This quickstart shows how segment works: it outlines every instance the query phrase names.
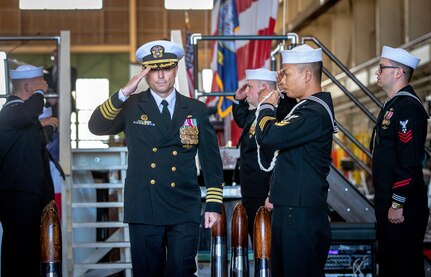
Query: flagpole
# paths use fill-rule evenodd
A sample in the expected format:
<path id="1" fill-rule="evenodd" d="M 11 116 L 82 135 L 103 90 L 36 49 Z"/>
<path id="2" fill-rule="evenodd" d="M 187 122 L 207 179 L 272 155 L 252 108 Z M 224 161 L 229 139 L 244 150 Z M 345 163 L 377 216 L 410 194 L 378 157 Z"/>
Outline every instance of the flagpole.
<path id="1" fill-rule="evenodd" d="M 188 11 L 186 11 L 184 12 L 185 18 L 185 23 L 186 29 L 190 29 L 190 24 L 189 15 Z"/>
<path id="2" fill-rule="evenodd" d="M 283 36 L 286 32 L 286 0 L 283 0 L 283 17 L 282 32 Z M 285 43 L 285 41 L 282 42 Z"/>

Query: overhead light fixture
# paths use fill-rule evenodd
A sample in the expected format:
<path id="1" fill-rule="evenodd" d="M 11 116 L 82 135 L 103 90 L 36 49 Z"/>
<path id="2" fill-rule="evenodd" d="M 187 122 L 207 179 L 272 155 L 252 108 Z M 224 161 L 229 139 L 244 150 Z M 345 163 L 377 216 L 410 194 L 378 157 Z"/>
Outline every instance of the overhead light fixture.
<path id="1" fill-rule="evenodd" d="M 19 8 L 23 10 L 63 10 L 86 9 L 103 9 L 103 0 L 36 0 L 38 1 L 32 0 L 19 0 Z"/>
<path id="2" fill-rule="evenodd" d="M 165 9 L 172 10 L 209 10 L 213 9 L 213 0 L 165 0 Z"/>

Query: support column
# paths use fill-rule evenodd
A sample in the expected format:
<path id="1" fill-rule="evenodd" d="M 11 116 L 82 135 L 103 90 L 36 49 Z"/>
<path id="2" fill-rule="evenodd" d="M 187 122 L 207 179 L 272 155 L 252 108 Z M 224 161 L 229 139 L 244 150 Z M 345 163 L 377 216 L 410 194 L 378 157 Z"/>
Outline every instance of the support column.
<path id="1" fill-rule="evenodd" d="M 358 65 L 376 56 L 376 53 L 381 50 L 376 50 L 376 7 L 375 0 L 354 0 L 352 10 L 352 20 L 351 24 L 352 28 L 352 66 Z"/>
<path id="2" fill-rule="evenodd" d="M 431 0 L 405 0 L 409 6 L 406 20 L 408 23 L 408 28 L 409 40 L 413 40 L 417 38 L 430 32 L 431 28 L 431 18 L 430 14 L 431 8 Z"/>
<path id="3" fill-rule="evenodd" d="M 129 0 L 129 62 L 132 63 L 135 61 L 135 55 L 137 48 L 137 21 L 136 0 Z"/>
<path id="4" fill-rule="evenodd" d="M 402 45 L 404 41 L 404 35 L 405 33 L 403 21 L 404 16 L 403 5 L 403 0 L 377 0 L 376 5 L 376 28 L 377 32 L 376 41 L 376 56 L 380 54 L 380 51 L 383 45 L 387 45 L 392 47 L 396 47 Z"/>

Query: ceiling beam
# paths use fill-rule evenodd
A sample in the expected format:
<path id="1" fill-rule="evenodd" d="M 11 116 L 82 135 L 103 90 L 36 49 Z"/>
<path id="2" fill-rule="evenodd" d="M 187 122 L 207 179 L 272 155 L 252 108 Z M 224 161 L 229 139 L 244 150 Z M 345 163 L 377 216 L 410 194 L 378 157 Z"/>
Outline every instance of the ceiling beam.
<path id="1" fill-rule="evenodd" d="M 130 49 L 130 45 L 125 44 L 123 45 L 79 45 L 71 46 L 71 52 L 74 53 L 129 53 Z M 0 50 L 7 53 L 11 51 L 15 54 L 51 54 L 55 46 L 44 45 L 34 46 L 25 46 L 25 45 L 18 48 L 15 46 L 0 46 Z"/>

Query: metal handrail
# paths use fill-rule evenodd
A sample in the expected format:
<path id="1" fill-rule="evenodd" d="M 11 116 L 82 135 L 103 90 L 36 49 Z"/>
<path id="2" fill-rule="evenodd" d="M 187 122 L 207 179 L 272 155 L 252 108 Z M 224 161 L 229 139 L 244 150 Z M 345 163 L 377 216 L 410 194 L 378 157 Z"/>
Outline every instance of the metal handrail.
<path id="1" fill-rule="evenodd" d="M 377 120 L 375 116 L 371 113 L 369 111 L 362 103 L 353 96 L 353 94 L 348 91 L 325 67 L 323 67 L 322 70 L 325 75 L 332 80 L 335 85 L 337 85 L 349 99 L 356 104 L 356 106 L 362 110 L 369 118 L 371 120 L 375 123 L 377 122 Z"/>
<path id="2" fill-rule="evenodd" d="M 335 136 L 333 138 L 335 143 L 341 147 L 348 155 L 350 157 L 363 169 L 370 175 L 372 175 L 372 170 L 362 161 L 347 148 L 342 141 Z"/>
<path id="3" fill-rule="evenodd" d="M 351 73 L 349 69 L 330 52 L 317 38 L 313 37 L 303 37 L 301 41 L 305 44 L 305 41 L 311 41 L 313 42 L 320 47 L 325 54 L 344 72 L 374 103 L 380 108 L 382 108 L 382 104 L 377 97 L 375 97 L 373 93 L 361 82 Z"/>
<path id="4" fill-rule="evenodd" d="M 193 47 L 194 68 L 193 72 L 194 84 L 194 98 L 197 99 L 204 96 L 231 96 L 235 94 L 234 92 L 226 92 L 208 93 L 202 92 L 197 89 L 199 84 L 198 83 L 198 42 L 203 41 L 225 41 L 248 40 L 278 40 L 283 41 L 290 40 L 292 44 L 297 44 L 299 41 L 299 36 L 295 33 L 288 33 L 285 35 L 269 35 L 265 36 L 257 35 L 222 35 L 206 36 L 199 34 L 192 34 L 190 38 L 190 42 Z"/>
<path id="5" fill-rule="evenodd" d="M 353 81 L 380 109 L 384 106 L 381 103 L 367 87 L 355 77 L 353 73 L 332 54 L 317 38 L 313 37 L 304 37 L 300 40 L 303 44 L 306 41 L 312 41 L 321 48 L 324 53 Z M 338 81 L 336 77 L 331 74 L 326 68 L 323 68 L 323 72 L 336 86 L 342 90 L 345 95 L 356 104 L 357 107 L 359 108 L 375 123 L 377 122 L 376 117 L 368 111 L 362 103 L 361 103 Z M 431 38 L 431 32 L 406 44 L 402 45 L 402 48 L 407 48 L 419 43 L 423 42 Z M 431 156 L 431 151 L 429 147 L 425 147 L 425 152 Z M 351 136 L 351 135 L 346 129 L 342 130 L 340 129 L 345 135 L 349 134 L 349 140 Z M 369 156 L 368 150 L 363 152 L 368 156 Z M 354 144 L 359 147 L 363 151 L 361 146 Z M 343 147 L 343 150 L 347 151 Z M 347 133 L 343 132 L 347 131 Z"/>
<path id="6" fill-rule="evenodd" d="M 368 158 L 372 159 L 372 155 L 370 151 L 361 143 L 342 125 L 340 124 L 342 123 L 337 122 L 338 129 L 351 141 L 352 141 L 354 145 L 358 147 Z"/>

